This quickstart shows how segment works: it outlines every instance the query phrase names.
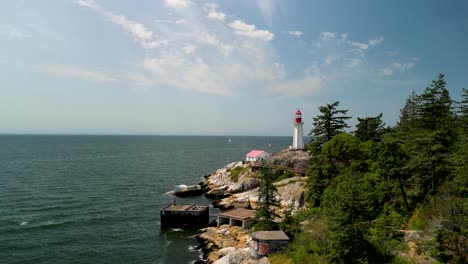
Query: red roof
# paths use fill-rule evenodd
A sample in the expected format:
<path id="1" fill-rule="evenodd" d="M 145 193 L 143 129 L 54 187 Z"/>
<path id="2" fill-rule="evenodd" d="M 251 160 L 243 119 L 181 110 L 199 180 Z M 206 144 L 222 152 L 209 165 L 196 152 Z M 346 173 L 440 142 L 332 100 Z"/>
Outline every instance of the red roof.
<path id="1" fill-rule="evenodd" d="M 256 157 L 260 155 L 266 151 L 260 150 L 253 150 L 246 154 L 247 157 Z"/>

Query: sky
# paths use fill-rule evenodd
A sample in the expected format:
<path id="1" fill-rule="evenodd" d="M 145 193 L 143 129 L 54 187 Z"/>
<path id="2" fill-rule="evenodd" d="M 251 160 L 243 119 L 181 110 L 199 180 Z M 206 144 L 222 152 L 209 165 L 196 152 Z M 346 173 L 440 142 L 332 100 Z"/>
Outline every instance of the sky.
<path id="1" fill-rule="evenodd" d="M 395 125 L 406 98 L 414 91 L 420 93 L 441 73 L 445 73 L 448 89 L 455 100 L 460 98 L 462 88 L 468 88 L 468 1 L 386 1 L 238 0 L 234 1 L 162 0 L 125 1 L 121 0 L 57 0 L 43 1 L 3 0 L 0 6 L 0 133 L 199 135 L 225 135 L 292 136 L 292 119 L 297 109 L 302 110 L 305 135 L 312 129 L 312 118 L 319 114 L 318 106 L 340 100 L 340 109 L 349 109 L 350 125 L 355 125 L 358 117 L 376 116 L 381 113 L 388 126 Z"/>

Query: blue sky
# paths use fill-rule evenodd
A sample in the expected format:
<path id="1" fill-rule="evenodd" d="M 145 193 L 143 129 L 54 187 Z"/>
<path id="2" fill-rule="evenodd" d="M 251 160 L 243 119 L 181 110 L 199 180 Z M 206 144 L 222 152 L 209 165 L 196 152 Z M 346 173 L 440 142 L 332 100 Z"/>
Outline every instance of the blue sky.
<path id="1" fill-rule="evenodd" d="M 123 1 L 113 0 L 39 1 L 5 0 L 0 5 L 0 133 L 120 134 L 235 135 L 292 135 L 292 117 L 298 108 L 302 109 L 305 134 L 312 128 L 312 118 L 317 115 L 319 106 L 339 100 L 341 108 L 348 109 L 354 125 L 357 117 L 375 116 L 381 112 L 388 125 L 394 125 L 406 98 L 412 91 L 421 92 L 441 72 L 446 74 L 447 86 L 453 98 L 458 99 L 463 87 L 468 87 L 468 1 L 303 1 L 264 0 L 214 1 L 179 0 Z"/>

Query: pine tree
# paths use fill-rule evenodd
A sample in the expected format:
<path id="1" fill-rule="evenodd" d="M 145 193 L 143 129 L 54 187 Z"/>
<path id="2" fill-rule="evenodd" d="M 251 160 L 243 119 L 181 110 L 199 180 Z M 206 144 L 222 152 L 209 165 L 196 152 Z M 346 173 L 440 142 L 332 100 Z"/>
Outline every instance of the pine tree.
<path id="1" fill-rule="evenodd" d="M 407 131 L 412 128 L 416 127 L 416 123 L 419 118 L 418 119 L 417 109 L 417 105 L 419 100 L 417 94 L 413 91 L 411 95 L 407 98 L 404 106 L 400 111 L 400 117 L 397 126 L 400 130 Z"/>
<path id="2" fill-rule="evenodd" d="M 336 187 L 329 186 L 324 197 L 324 203 L 322 207 L 325 211 L 330 233 L 328 258 L 330 263 L 375 263 L 376 254 L 375 249 L 367 239 L 369 232 L 370 220 L 369 216 L 371 211 L 370 202 L 366 200 L 358 173 L 349 170 L 338 178 L 338 183 Z"/>
<path id="3" fill-rule="evenodd" d="M 382 120 L 382 113 L 377 116 L 373 117 L 360 118 L 360 117 L 357 118 L 359 123 L 356 125 L 357 129 L 354 133 L 355 136 L 362 141 L 366 141 L 371 140 L 378 143 L 381 139 L 385 131 L 385 124 Z"/>
<path id="4" fill-rule="evenodd" d="M 277 224 L 273 221 L 274 217 L 277 217 L 275 210 L 279 205 L 275 198 L 277 190 L 273 183 L 276 176 L 272 170 L 268 168 L 262 168 L 261 172 L 259 192 L 259 201 L 255 219 L 257 223 L 253 226 L 255 230 L 272 230 L 277 229 Z"/>
<path id="5" fill-rule="evenodd" d="M 466 128 L 468 127 L 468 89 L 463 88 L 462 91 L 462 99 L 459 104 L 458 115 L 459 113 L 459 118 L 461 121 L 461 122 L 465 129 Z"/>
<path id="6" fill-rule="evenodd" d="M 348 110 L 335 109 L 339 106 L 339 100 L 333 103 L 318 107 L 321 114 L 313 118 L 313 124 L 314 128 L 310 131 L 309 135 L 312 135 L 314 138 L 314 142 L 313 146 L 317 149 L 320 149 L 322 145 L 332 139 L 336 135 L 344 131 L 345 128 L 349 128 L 349 125 L 347 125 L 346 120 L 352 118 L 346 115 Z"/>

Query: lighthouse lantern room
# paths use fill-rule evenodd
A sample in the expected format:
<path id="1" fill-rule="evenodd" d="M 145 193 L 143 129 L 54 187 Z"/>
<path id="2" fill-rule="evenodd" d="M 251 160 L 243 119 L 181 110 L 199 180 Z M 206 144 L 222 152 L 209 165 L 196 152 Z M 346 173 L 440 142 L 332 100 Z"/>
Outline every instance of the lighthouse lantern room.
<path id="1" fill-rule="evenodd" d="M 292 149 L 297 150 L 304 149 L 303 136 L 303 129 L 302 114 L 300 110 L 296 110 L 295 117 L 293 121 L 294 128 L 293 137 L 293 142 Z"/>

